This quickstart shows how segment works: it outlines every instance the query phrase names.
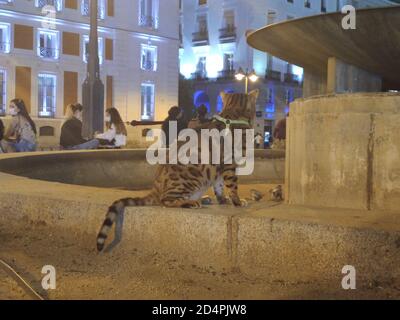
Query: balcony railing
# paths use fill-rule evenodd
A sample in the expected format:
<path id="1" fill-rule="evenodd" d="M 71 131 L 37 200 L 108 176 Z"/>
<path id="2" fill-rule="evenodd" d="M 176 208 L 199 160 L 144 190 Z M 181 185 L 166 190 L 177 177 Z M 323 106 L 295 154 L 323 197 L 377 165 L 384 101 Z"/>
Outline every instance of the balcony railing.
<path id="1" fill-rule="evenodd" d="M 158 17 L 141 15 L 139 18 L 139 26 L 147 28 L 156 29 L 158 29 L 158 26 L 159 22 Z"/>
<path id="2" fill-rule="evenodd" d="M 53 6 L 57 9 L 55 10 L 61 10 L 60 1 L 61 0 L 38 0 L 37 3 L 37 7 L 42 8 L 46 6 Z"/>
<path id="3" fill-rule="evenodd" d="M 218 73 L 218 78 L 221 79 L 234 79 L 235 75 L 235 70 L 223 70 L 219 72 Z"/>
<path id="4" fill-rule="evenodd" d="M 58 58 L 58 50 L 54 48 L 43 47 L 39 47 L 39 56 L 43 58 L 56 59 Z"/>
<path id="5" fill-rule="evenodd" d="M 208 31 L 204 30 L 205 31 L 196 32 L 192 34 L 192 40 L 193 44 L 198 45 L 207 45 L 209 42 L 209 38 Z"/>
<path id="6" fill-rule="evenodd" d="M 220 41 L 223 42 L 232 42 L 236 40 L 236 27 L 232 26 L 228 26 L 225 28 L 223 28 L 219 30 L 220 35 L 219 36 Z"/>
<path id="7" fill-rule="evenodd" d="M 300 81 L 300 79 L 298 75 L 293 74 L 289 73 L 285 73 L 284 76 L 284 81 L 288 83 L 299 83 Z"/>
<path id="8" fill-rule="evenodd" d="M 8 53 L 10 50 L 10 43 L 8 42 L 0 42 L 0 52 L 4 53 Z"/>
<path id="9" fill-rule="evenodd" d="M 82 6 L 81 12 L 83 16 L 85 16 L 89 17 L 90 15 L 90 2 L 85 2 Z M 105 15 L 105 9 L 104 5 L 103 5 L 99 3 L 98 6 L 98 19 L 104 19 Z"/>
<path id="10" fill-rule="evenodd" d="M 271 70 L 267 70 L 266 73 L 265 78 L 269 80 L 281 81 L 281 72 L 279 71 Z"/>

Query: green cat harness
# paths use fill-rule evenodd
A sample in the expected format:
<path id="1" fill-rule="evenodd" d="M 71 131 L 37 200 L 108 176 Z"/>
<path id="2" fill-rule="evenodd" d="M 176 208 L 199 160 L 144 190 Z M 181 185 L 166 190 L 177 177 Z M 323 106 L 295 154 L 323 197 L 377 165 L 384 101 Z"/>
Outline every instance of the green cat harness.
<path id="1" fill-rule="evenodd" d="M 224 118 L 218 115 L 214 115 L 216 116 L 213 116 L 213 119 L 223 123 L 225 124 L 226 128 L 227 129 L 229 130 L 231 125 L 245 125 L 250 127 L 250 124 L 248 120 L 232 120 Z"/>

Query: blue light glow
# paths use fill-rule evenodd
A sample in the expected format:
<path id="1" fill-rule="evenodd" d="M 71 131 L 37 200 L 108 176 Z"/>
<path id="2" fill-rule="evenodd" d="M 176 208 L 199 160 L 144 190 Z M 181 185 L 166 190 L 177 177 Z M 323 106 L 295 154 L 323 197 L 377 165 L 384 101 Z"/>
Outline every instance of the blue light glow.
<path id="1" fill-rule="evenodd" d="M 199 90 L 195 92 L 193 102 L 194 100 L 194 106 L 197 108 L 201 106 L 201 105 L 205 105 L 207 108 L 209 113 L 210 111 L 210 101 L 209 97 L 204 91 L 200 90 Z"/>

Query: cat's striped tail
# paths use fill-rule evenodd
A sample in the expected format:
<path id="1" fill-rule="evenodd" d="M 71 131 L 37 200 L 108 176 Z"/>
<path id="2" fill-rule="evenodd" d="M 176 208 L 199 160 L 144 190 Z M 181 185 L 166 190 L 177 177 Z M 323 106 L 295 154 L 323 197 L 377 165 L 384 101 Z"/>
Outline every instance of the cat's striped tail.
<path id="1" fill-rule="evenodd" d="M 126 207 L 143 206 L 149 206 L 158 204 L 159 202 L 155 193 L 151 193 L 145 197 L 139 198 L 129 198 L 121 199 L 115 202 L 109 208 L 106 217 L 98 234 L 97 239 L 97 249 L 100 253 L 104 248 L 105 242 L 112 227 L 116 221 L 119 215 L 123 215 Z"/>

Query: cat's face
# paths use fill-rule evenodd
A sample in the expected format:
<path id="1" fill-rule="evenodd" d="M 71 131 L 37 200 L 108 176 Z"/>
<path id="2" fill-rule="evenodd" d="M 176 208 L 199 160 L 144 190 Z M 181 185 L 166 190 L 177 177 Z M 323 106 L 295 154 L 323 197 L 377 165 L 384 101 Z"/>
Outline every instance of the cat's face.
<path id="1" fill-rule="evenodd" d="M 248 120 L 252 122 L 255 116 L 256 110 L 256 103 L 259 93 L 259 89 L 251 91 L 249 94 L 233 93 L 229 93 L 221 92 L 221 96 L 223 101 L 224 108 L 220 115 L 225 118 L 234 120 L 237 119 L 244 119 Z"/>

